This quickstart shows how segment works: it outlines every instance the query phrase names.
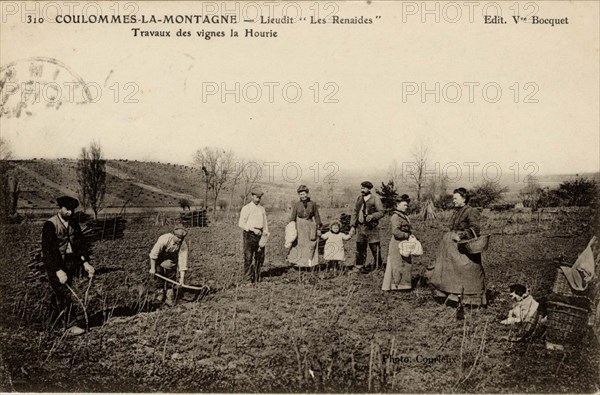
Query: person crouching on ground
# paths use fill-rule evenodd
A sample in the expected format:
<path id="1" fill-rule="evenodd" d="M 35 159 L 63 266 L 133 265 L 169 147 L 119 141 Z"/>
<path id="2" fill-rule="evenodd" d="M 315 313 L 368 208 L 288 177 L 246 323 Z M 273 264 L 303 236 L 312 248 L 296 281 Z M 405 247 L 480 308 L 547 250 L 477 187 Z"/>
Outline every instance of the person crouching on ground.
<path id="1" fill-rule="evenodd" d="M 351 236 L 340 232 L 341 225 L 339 221 L 333 221 L 330 226 L 330 231 L 321 235 L 322 239 L 326 240 L 324 251 L 324 258 L 328 266 L 337 267 L 343 264 L 345 260 L 345 252 L 343 242 L 351 239 Z"/>
<path id="2" fill-rule="evenodd" d="M 78 306 L 72 302 L 70 287 L 73 276 L 79 276 L 84 268 L 90 278 L 94 275 L 95 269 L 89 264 L 80 227 L 78 221 L 73 220 L 73 214 L 79 203 L 77 199 L 67 196 L 62 196 L 57 199 L 59 210 L 57 214 L 46 221 L 42 230 L 42 257 L 50 285 L 54 293 L 52 304 L 58 315 L 63 315 L 65 326 L 69 328 L 69 332 L 74 335 L 80 335 L 86 331 L 82 329 L 84 316 Z M 71 317 L 75 317 L 75 323 L 72 322 Z"/>
<path id="3" fill-rule="evenodd" d="M 251 283 L 259 282 L 260 278 L 260 272 L 265 256 L 265 247 L 259 245 L 260 240 L 263 233 L 269 234 L 266 212 L 264 207 L 260 205 L 263 192 L 257 187 L 251 190 L 252 201 L 244 206 L 241 211 L 238 225 L 243 231 L 244 274 Z"/>
<path id="4" fill-rule="evenodd" d="M 185 278 L 185 274 L 187 270 L 188 246 L 184 240 L 188 232 L 183 227 L 176 227 L 172 233 L 167 233 L 160 236 L 149 254 L 150 260 L 150 268 L 149 273 L 153 275 L 156 273 L 171 280 L 176 281 L 177 273 L 179 273 L 179 283 L 183 286 Z M 174 293 L 174 284 L 168 282 L 156 277 L 157 293 L 157 302 L 164 302 L 169 306 L 173 306 L 175 302 Z"/>

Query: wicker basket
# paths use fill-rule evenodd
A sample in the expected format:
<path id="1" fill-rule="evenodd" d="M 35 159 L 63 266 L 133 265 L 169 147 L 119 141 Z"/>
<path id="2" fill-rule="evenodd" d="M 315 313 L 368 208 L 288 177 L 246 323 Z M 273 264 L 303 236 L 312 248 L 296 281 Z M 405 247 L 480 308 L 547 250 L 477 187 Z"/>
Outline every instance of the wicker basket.
<path id="1" fill-rule="evenodd" d="M 474 238 L 469 240 L 463 241 L 458 242 L 458 244 L 465 248 L 466 251 L 470 254 L 476 254 L 481 253 L 487 249 L 489 242 L 490 235 L 482 235 L 478 236 L 473 228 L 469 229 L 473 232 Z"/>
<path id="2" fill-rule="evenodd" d="M 557 295 L 568 297 L 587 297 L 589 292 L 587 291 L 578 291 L 573 289 L 570 285 L 567 279 L 562 270 L 562 269 L 558 268 L 557 271 L 556 278 L 553 285 L 552 292 Z"/>
<path id="3" fill-rule="evenodd" d="M 547 301 L 547 334 L 548 340 L 558 343 L 576 343 L 581 341 L 581 336 L 587 328 L 589 310 L 559 302 Z"/>
<path id="4" fill-rule="evenodd" d="M 556 278 L 554 282 L 552 292 L 558 295 L 565 296 L 569 297 L 574 295 L 573 291 L 566 277 L 559 267 L 557 270 Z"/>

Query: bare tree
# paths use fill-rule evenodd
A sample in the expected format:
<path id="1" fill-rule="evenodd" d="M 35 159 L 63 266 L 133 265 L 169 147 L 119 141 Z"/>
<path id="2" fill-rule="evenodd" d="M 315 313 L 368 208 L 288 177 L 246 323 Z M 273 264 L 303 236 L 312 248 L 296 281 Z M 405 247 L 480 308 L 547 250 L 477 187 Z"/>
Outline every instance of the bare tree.
<path id="1" fill-rule="evenodd" d="M 529 175 L 527 175 L 524 181 L 526 185 L 522 190 L 521 188 L 519 195 L 522 200 L 525 207 L 530 207 L 536 210 L 541 196 L 543 192 L 541 185 L 537 177 Z"/>
<path id="2" fill-rule="evenodd" d="M 17 213 L 18 200 L 21 192 L 19 178 L 14 174 L 8 176 L 8 186 L 10 194 L 10 204 L 9 215 L 13 215 Z"/>
<path id="3" fill-rule="evenodd" d="M 440 199 L 444 199 L 448 193 L 449 179 L 448 175 L 445 174 L 439 177 L 431 177 L 426 180 L 421 196 L 425 201 L 430 200 L 437 203 Z"/>
<path id="4" fill-rule="evenodd" d="M 9 145 L 7 141 L 1 138 L 0 139 L 0 160 L 11 160 L 13 156 Z"/>
<path id="5" fill-rule="evenodd" d="M 330 207 L 334 207 L 334 198 L 335 194 L 334 191 L 335 185 L 337 182 L 337 180 L 329 179 L 331 180 L 327 181 L 327 191 L 330 202 Z"/>
<path id="6" fill-rule="evenodd" d="M 12 212 L 13 201 L 10 187 L 10 182 L 9 171 L 12 166 L 8 161 L 12 158 L 12 153 L 8 144 L 8 142 L 0 138 L 0 223 L 5 223 L 8 219 L 8 217 Z"/>
<path id="7" fill-rule="evenodd" d="M 210 163 L 209 165 L 211 150 L 210 148 L 205 148 L 202 150 L 198 150 L 194 157 L 194 164 L 201 170 L 202 178 L 205 188 L 205 195 L 203 204 L 205 210 L 208 206 L 208 192 L 211 188 L 212 182 L 212 178 L 213 174 L 209 171 Z"/>
<path id="8" fill-rule="evenodd" d="M 238 184 L 243 178 L 243 173 L 245 170 L 247 164 L 247 160 L 243 158 L 238 158 L 235 162 L 232 171 L 230 175 L 230 197 L 229 201 L 228 210 L 233 207 L 234 201 L 234 196 L 236 188 Z"/>
<path id="9" fill-rule="evenodd" d="M 202 178 L 204 182 L 205 186 L 205 196 L 203 202 L 204 209 L 207 209 L 208 199 L 208 191 L 210 190 L 211 186 L 211 178 L 212 176 L 207 167 L 203 164 L 199 166 L 201 168 L 202 174 Z"/>
<path id="10" fill-rule="evenodd" d="M 224 188 L 230 177 L 230 174 L 234 171 L 235 157 L 234 153 L 230 150 L 228 151 L 222 150 L 221 154 L 216 166 L 214 168 L 214 174 L 212 187 L 214 198 L 214 210 L 216 211 L 219 196 L 221 192 Z"/>
<path id="11" fill-rule="evenodd" d="M 5 169 L 4 168 L 4 164 L 0 163 L 0 223 L 6 223 L 8 220 L 10 212 L 10 204 L 11 206 L 10 197 L 10 192 L 8 187 L 8 183 Z"/>
<path id="12" fill-rule="evenodd" d="M 400 183 L 402 174 L 402 170 L 398 165 L 398 161 L 394 159 L 390 165 L 388 169 L 387 176 L 388 174 L 388 179 L 393 181 L 397 187 Z"/>
<path id="13" fill-rule="evenodd" d="M 251 190 L 255 187 L 258 181 L 261 177 L 262 173 L 261 167 L 255 162 L 250 161 L 246 164 L 242 173 L 241 179 L 244 191 L 241 195 L 242 204 L 245 205 Z"/>
<path id="14" fill-rule="evenodd" d="M 233 168 L 234 160 L 234 155 L 232 151 L 226 151 L 220 148 L 210 147 L 206 147 L 196 152 L 194 160 L 195 164 L 202 169 L 204 181 L 207 188 L 205 192 L 205 207 L 208 194 L 208 190 L 212 190 L 214 201 L 213 207 L 216 212 L 218 198 L 228 180 Z"/>
<path id="15" fill-rule="evenodd" d="M 421 142 L 418 147 L 414 148 L 412 152 L 413 163 L 410 164 L 412 169 L 408 173 L 408 178 L 410 179 L 417 196 L 417 201 L 420 202 L 421 198 L 422 191 L 425 184 L 426 178 L 426 173 L 428 157 L 428 149 Z"/>
<path id="16" fill-rule="evenodd" d="M 106 188 L 106 161 L 103 157 L 101 146 L 95 141 L 87 148 L 83 146 L 78 162 L 77 171 L 80 190 L 80 197 L 85 208 L 89 204 L 94 213 L 94 218 L 97 219 L 98 212 L 101 210 Z"/>

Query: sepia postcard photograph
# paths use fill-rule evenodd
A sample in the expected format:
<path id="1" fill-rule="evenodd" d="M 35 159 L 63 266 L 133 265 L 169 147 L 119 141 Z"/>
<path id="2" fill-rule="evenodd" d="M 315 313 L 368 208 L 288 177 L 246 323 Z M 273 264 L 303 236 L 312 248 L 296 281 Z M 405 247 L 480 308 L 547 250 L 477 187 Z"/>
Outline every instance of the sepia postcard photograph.
<path id="1" fill-rule="evenodd" d="M 600 27 L 599 1 L 465 1 L 265 1 L 1 0 L 0 5 L 0 393 L 599 393 L 600 387 Z"/>

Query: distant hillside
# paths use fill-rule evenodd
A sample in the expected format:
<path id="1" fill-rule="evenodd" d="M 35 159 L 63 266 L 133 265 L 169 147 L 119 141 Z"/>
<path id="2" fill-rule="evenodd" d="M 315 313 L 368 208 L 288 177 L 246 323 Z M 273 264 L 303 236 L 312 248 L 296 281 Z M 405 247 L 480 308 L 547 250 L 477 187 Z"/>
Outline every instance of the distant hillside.
<path id="1" fill-rule="evenodd" d="M 104 207 L 115 210 L 123 207 L 152 208 L 179 207 L 179 199 L 185 198 L 191 201 L 195 207 L 202 206 L 205 192 L 200 170 L 186 165 L 120 160 L 107 160 L 107 190 Z M 69 159 L 41 160 L 11 160 L 12 168 L 11 173 L 18 178 L 21 191 L 18 203 L 18 210 L 56 208 L 55 198 L 62 195 L 78 196 L 78 188 L 76 171 L 77 161 Z M 328 184 L 316 182 L 307 178 L 294 183 L 281 180 L 260 184 L 266 193 L 264 200 L 265 207 L 287 208 L 290 202 L 297 199 L 296 190 L 299 183 L 306 183 L 311 189 L 311 196 L 323 206 L 332 202 Z M 384 173 L 375 171 L 370 177 L 341 172 L 336 176 L 339 182 L 334 184 L 333 197 L 334 204 L 344 204 L 351 203 L 359 192 L 362 179 L 370 179 L 378 189 L 383 181 L 387 181 Z M 548 175 L 538 177 L 541 186 L 555 188 L 563 181 L 581 176 L 589 177 L 600 183 L 600 175 L 596 173 L 576 175 Z M 518 199 L 518 193 L 525 185 L 522 180 L 516 183 L 509 177 L 503 177 L 502 184 L 510 187 L 504 199 L 511 201 Z M 482 180 L 477 178 L 473 181 L 461 180 L 456 183 L 450 183 L 449 190 L 460 185 L 471 188 Z M 234 206 L 238 208 L 242 204 L 239 187 L 233 195 Z M 401 183 L 397 187 L 401 193 L 411 193 L 409 183 Z M 229 201 L 231 197 L 231 190 L 224 190 L 218 199 Z M 212 198 L 209 192 L 209 205 L 212 205 Z M 313 174 L 307 170 L 306 175 Z"/>
<path id="2" fill-rule="evenodd" d="M 107 165 L 107 188 L 104 207 L 116 208 L 125 206 L 132 207 L 176 207 L 180 198 L 187 198 L 196 204 L 201 204 L 202 200 L 200 196 L 203 190 L 201 184 L 201 176 L 197 169 L 188 166 L 157 163 L 120 160 L 108 160 Z M 60 159 L 57 160 L 32 160 L 12 161 L 13 167 L 11 171 L 19 180 L 21 192 L 18 205 L 18 209 L 41 208 L 48 208 L 55 207 L 55 197 L 66 194 L 76 197 L 78 188 L 76 169 L 77 164 L 76 160 Z"/>
<path id="3" fill-rule="evenodd" d="M 108 160 L 106 165 L 107 177 L 107 187 L 103 207 L 114 213 L 123 207 L 144 209 L 169 208 L 178 208 L 180 198 L 186 198 L 192 202 L 192 207 L 202 207 L 205 195 L 205 188 L 200 170 L 191 166 L 154 162 L 146 162 L 123 160 Z M 21 190 L 18 203 L 18 210 L 44 210 L 56 208 L 56 197 L 63 195 L 78 196 L 77 170 L 77 161 L 72 159 L 35 159 L 31 160 L 10 160 L 11 168 L 10 173 L 18 179 Z M 260 187 L 266 192 L 264 203 L 267 207 L 286 208 L 291 200 L 297 199 L 295 189 L 298 185 L 282 182 L 265 183 L 259 182 Z M 233 195 L 233 206 L 239 208 L 242 204 L 240 184 Z M 224 189 L 218 199 L 229 202 L 232 190 Z M 208 205 L 212 207 L 213 199 L 211 191 L 208 193 Z"/>

